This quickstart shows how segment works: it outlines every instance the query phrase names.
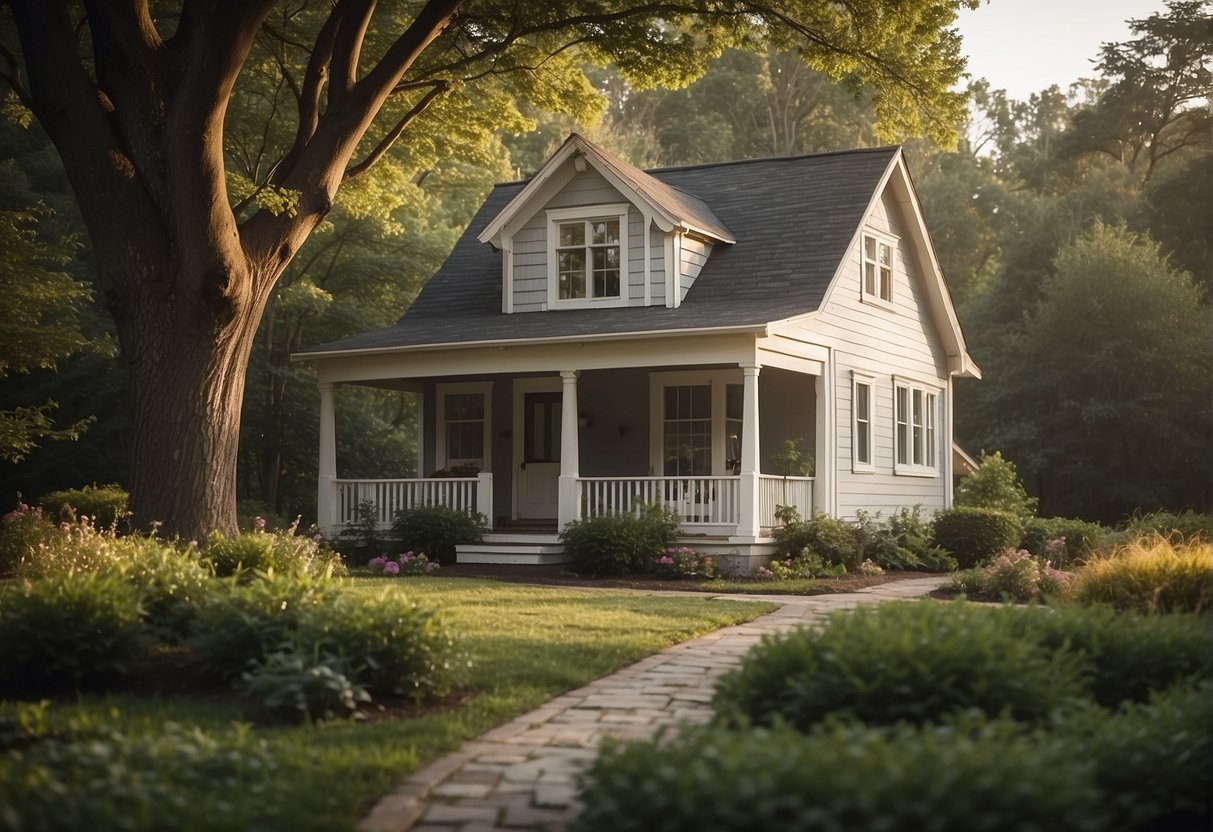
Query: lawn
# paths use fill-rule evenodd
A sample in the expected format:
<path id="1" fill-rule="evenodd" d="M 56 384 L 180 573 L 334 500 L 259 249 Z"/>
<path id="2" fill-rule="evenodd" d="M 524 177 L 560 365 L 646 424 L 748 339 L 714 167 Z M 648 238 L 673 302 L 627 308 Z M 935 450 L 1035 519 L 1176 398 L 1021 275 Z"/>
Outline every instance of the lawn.
<path id="1" fill-rule="evenodd" d="M 170 779 L 179 784 L 154 801 L 136 801 L 134 809 L 123 810 L 122 798 L 106 792 L 112 782 L 132 783 L 139 780 L 128 771 L 116 771 L 103 748 L 94 767 L 73 778 L 82 790 L 57 796 L 65 821 L 78 814 L 81 827 L 106 828 L 98 810 L 139 820 L 132 828 L 336 830 L 351 828 L 372 803 L 402 777 L 469 739 L 551 698 L 671 645 L 723 626 L 749 620 L 775 607 L 771 605 L 529 586 L 466 579 L 423 577 L 410 579 L 352 578 L 351 593 L 401 592 L 421 605 L 437 608 L 458 634 L 465 655 L 458 677 L 459 694 L 438 708 L 426 708 L 405 718 L 286 728 L 248 728 L 238 703 L 212 691 L 202 696 L 105 695 L 53 702 L 44 715 L 52 732 L 73 722 L 120 730 L 112 746 L 146 748 L 134 756 L 154 772 L 159 760 L 199 754 L 205 759 Z M 245 763 L 227 765 L 195 740 L 194 728 L 245 757 Z M 5 791 L 4 779 L 33 779 L 37 772 L 7 769 L 0 760 L 0 799 Z M 0 735 L 18 707 L 9 701 L 0 705 Z M 0 811 L 0 830 L 8 827 Z M 214 766 L 214 776 L 201 773 Z"/>

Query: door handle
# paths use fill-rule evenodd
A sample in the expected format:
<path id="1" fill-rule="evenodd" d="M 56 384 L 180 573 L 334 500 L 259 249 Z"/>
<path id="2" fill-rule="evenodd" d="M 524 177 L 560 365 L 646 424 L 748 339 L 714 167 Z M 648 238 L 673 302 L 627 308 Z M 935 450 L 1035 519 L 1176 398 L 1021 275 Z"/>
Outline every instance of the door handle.
<path id="1" fill-rule="evenodd" d="M 525 470 L 526 468 L 527 463 L 525 462 L 521 462 L 520 465 L 520 469 Z"/>

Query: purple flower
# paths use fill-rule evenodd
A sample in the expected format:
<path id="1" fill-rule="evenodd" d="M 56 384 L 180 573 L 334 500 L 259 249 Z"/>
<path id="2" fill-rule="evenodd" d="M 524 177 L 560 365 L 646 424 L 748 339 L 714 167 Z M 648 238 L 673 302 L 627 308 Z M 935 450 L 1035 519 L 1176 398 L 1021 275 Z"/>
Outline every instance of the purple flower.
<path id="1" fill-rule="evenodd" d="M 436 570 L 440 567 L 438 562 L 431 562 L 427 564 L 426 569 L 427 572 L 431 572 Z"/>
<path id="2" fill-rule="evenodd" d="M 398 575 L 400 572 L 400 565 L 392 561 L 388 561 L 383 564 L 382 570 L 384 575 Z"/>
<path id="3" fill-rule="evenodd" d="M 405 564 L 414 558 L 414 554 L 410 549 L 410 551 L 403 553 L 399 556 L 399 560 L 400 564 Z"/>
<path id="4" fill-rule="evenodd" d="M 367 565 L 369 570 L 372 574 L 382 574 L 384 571 L 386 560 L 383 556 L 378 556 L 370 560 Z"/>
<path id="5" fill-rule="evenodd" d="M 11 511 L 3 516 L 3 522 L 8 523 L 14 522 L 16 520 L 21 516 L 21 512 L 19 510 Z"/>

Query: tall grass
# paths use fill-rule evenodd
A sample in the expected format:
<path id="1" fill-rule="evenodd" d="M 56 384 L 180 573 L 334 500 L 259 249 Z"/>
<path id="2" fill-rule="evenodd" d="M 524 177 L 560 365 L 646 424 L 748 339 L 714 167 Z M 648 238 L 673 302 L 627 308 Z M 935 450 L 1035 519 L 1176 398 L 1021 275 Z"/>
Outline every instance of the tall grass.
<path id="1" fill-rule="evenodd" d="M 1132 540 L 1113 550 L 1108 556 L 1092 560 L 1076 573 L 1072 587 L 1073 599 L 1081 603 L 1109 603 L 1120 609 L 1144 612 L 1202 612 L 1208 609 L 1213 598 L 1213 545 L 1194 539 L 1171 539 L 1155 534 Z"/>

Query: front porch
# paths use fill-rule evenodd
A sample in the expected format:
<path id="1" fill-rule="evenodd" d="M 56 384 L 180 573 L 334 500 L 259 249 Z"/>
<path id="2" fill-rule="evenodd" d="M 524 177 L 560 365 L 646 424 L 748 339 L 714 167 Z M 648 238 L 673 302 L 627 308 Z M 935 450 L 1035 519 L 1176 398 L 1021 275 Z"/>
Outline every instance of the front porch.
<path id="1" fill-rule="evenodd" d="M 829 462 L 829 389 L 820 362 L 756 349 L 753 340 L 724 338 L 699 341 L 684 350 L 667 341 L 654 350 L 631 344 L 588 344 L 576 349 L 583 369 L 549 370 L 525 367 L 521 356 L 476 350 L 457 355 L 465 370 L 448 354 L 445 374 L 424 371 L 438 363 L 416 359 L 393 366 L 399 375 L 383 375 L 371 367 L 359 378 L 321 374 L 319 524 L 328 535 L 337 534 L 359 520 L 359 507 L 370 502 L 378 527 L 389 528 L 397 512 L 414 506 L 440 505 L 485 517 L 490 531 L 482 545 L 459 550 L 461 562 L 549 562 L 561 556 L 557 533 L 570 522 L 660 505 L 679 517 L 683 542 L 716 555 L 769 556 L 778 505 L 791 505 L 804 517 L 828 508 L 829 476 L 800 476 L 777 461 L 786 440 L 802 440 L 805 456 Z M 370 384 L 413 394 L 418 423 L 416 460 L 400 461 L 409 476 L 390 476 L 391 462 L 384 461 L 385 477 L 338 476 L 333 402 L 341 383 Z M 752 359 L 729 361 L 724 355 L 748 351 Z M 473 355 L 483 359 L 480 373 L 473 370 Z M 544 348 L 544 361 L 561 361 Z"/>

